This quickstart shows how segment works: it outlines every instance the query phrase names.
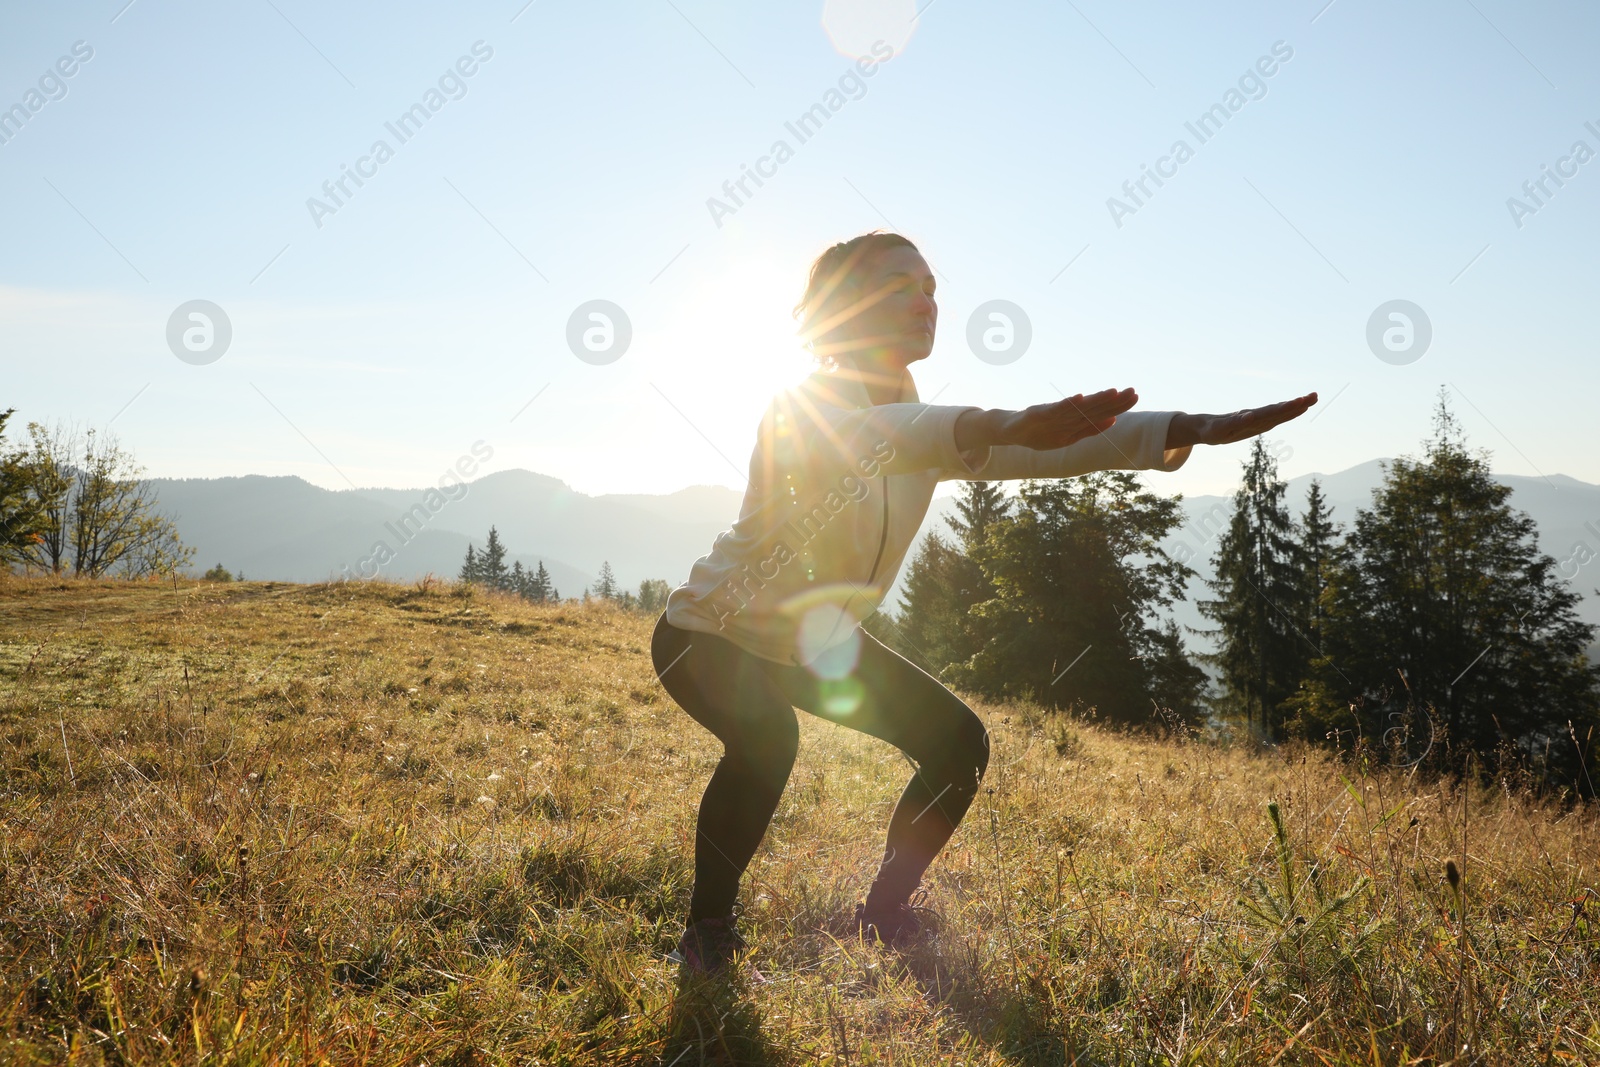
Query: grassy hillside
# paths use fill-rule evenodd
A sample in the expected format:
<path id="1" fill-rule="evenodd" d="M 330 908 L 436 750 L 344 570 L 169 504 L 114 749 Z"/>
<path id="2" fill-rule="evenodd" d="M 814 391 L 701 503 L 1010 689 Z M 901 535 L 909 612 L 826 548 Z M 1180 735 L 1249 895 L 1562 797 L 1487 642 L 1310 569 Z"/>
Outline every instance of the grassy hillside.
<path id="1" fill-rule="evenodd" d="M 976 704 L 996 737 L 987 785 L 929 882 L 946 924 L 938 941 L 906 953 L 867 948 L 844 937 L 844 919 L 871 875 L 907 764 L 883 744 L 808 719 L 791 785 L 746 886 L 745 919 L 765 985 L 679 992 L 669 963 L 689 885 L 693 808 L 720 748 L 665 697 L 646 655 L 651 620 L 605 608 L 546 608 L 443 588 L 367 585 L 68 583 L 12 580 L 0 587 L 0 945 L 0 1061 L 11 1063 L 298 1063 L 891 1064 L 1600 1062 L 1599 821 L 1594 810 L 1544 807 L 1508 784 L 1474 793 L 1297 751 L 1266 755 L 1122 737 L 1010 707 Z M 1448 859 L 1464 873 L 1459 895 L 1445 878 Z M 1281 848 L 1267 807 L 1282 814 Z"/>

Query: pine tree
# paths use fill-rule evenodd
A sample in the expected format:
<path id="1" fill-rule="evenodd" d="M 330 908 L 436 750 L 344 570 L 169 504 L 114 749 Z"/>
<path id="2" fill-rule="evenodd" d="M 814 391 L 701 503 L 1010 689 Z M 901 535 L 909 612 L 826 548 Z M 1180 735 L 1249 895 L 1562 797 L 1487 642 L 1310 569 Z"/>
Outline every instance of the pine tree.
<path id="1" fill-rule="evenodd" d="M 924 537 L 908 568 L 899 614 L 885 630 L 889 644 L 921 668 L 940 678 L 951 664 L 969 659 L 981 645 L 971 625 L 970 610 L 992 592 L 992 586 L 977 564 L 932 529 Z"/>
<path id="2" fill-rule="evenodd" d="M 528 574 L 519 560 L 514 562 L 508 577 L 507 588 L 519 596 L 526 599 L 528 591 Z"/>
<path id="3" fill-rule="evenodd" d="M 595 585 L 593 591 L 595 596 L 608 600 L 615 600 L 619 598 L 619 587 L 616 581 L 614 573 L 608 561 L 603 561 L 598 580 Z"/>
<path id="4" fill-rule="evenodd" d="M 925 536 L 908 569 L 899 618 L 883 620 L 887 644 L 939 678 L 951 664 L 966 661 L 982 647 L 971 620 L 974 609 L 996 593 L 981 564 L 989 529 L 1009 515 L 1011 503 L 997 482 L 966 481 L 957 496 L 956 507 L 960 517 L 948 516 L 946 520 L 957 538 L 954 545 L 934 531 Z"/>
<path id="5" fill-rule="evenodd" d="M 541 559 L 529 583 L 528 596 L 530 600 L 541 603 L 559 598 L 554 593 L 549 574 Z"/>
<path id="6" fill-rule="evenodd" d="M 1204 675 L 1185 657 L 1173 624 L 1158 622 L 1160 613 L 1182 597 L 1192 570 L 1168 555 L 1159 543 L 1180 521 L 1179 500 L 1144 491 L 1136 475 L 1126 472 L 1101 472 L 1078 478 L 1024 482 L 1015 514 L 993 521 L 986 533 L 982 565 L 996 595 L 971 611 L 977 650 L 966 662 L 951 664 L 946 681 L 992 697 L 1025 696 L 1047 706 L 1092 708 L 1112 720 L 1128 723 L 1148 722 L 1154 708 L 1169 709 L 1186 720 L 1196 717 Z"/>
<path id="7" fill-rule="evenodd" d="M 665 609 L 666 602 L 671 590 L 667 582 L 662 579 L 646 579 L 641 582 L 638 597 L 638 605 L 640 610 L 649 614 L 658 614 Z"/>
<path id="8" fill-rule="evenodd" d="M 1303 678 L 1316 651 L 1321 649 L 1323 612 L 1322 599 L 1327 583 L 1327 572 L 1338 546 L 1338 526 L 1333 521 L 1319 479 L 1312 479 L 1308 490 L 1306 510 L 1300 519 L 1298 544 L 1300 574 L 1302 585 L 1298 599 L 1300 624 L 1307 640 L 1296 645 L 1301 657 L 1301 668 L 1297 673 Z"/>
<path id="9" fill-rule="evenodd" d="M 958 537 L 961 546 L 968 555 L 974 555 L 984 542 L 987 531 L 991 524 L 1003 519 L 1009 514 L 1011 502 L 1005 495 L 999 483 L 966 480 L 957 496 L 957 509 L 961 518 L 947 517 L 947 522 Z"/>
<path id="10" fill-rule="evenodd" d="M 509 572 L 504 562 L 505 549 L 499 538 L 495 526 L 490 527 L 485 548 L 479 560 L 480 581 L 492 588 L 504 589 L 508 586 Z"/>
<path id="11" fill-rule="evenodd" d="M 1295 612 L 1304 585 L 1294 523 L 1283 501 L 1286 485 L 1278 476 L 1276 461 L 1261 438 L 1255 438 L 1249 458 L 1243 463 L 1244 479 L 1234 498 L 1234 511 L 1213 558 L 1216 577 L 1206 582 L 1218 598 L 1197 603 L 1202 615 L 1217 624 L 1218 651 L 1206 657 L 1221 672 L 1223 710 L 1242 715 L 1248 727 L 1269 742 L 1279 736 L 1285 714 L 1281 705 L 1296 691 L 1304 671 L 1309 643 Z"/>
<path id="12" fill-rule="evenodd" d="M 1471 754 L 1488 759 L 1499 749 L 1514 752 L 1545 778 L 1592 792 L 1583 772 L 1588 731 L 1600 723 L 1597 701 L 1600 669 L 1588 663 L 1585 653 L 1596 629 L 1577 619 L 1577 594 L 1559 578 L 1554 559 L 1539 552 L 1535 522 L 1507 503 L 1512 491 L 1491 476 L 1486 452 L 1471 453 L 1442 392 L 1422 459 L 1396 459 L 1367 509 L 1361 509 L 1329 572 L 1323 648 L 1302 706 L 1308 732 L 1350 730 L 1400 750 L 1409 758 L 1446 757 L 1459 769 Z"/>
<path id="13" fill-rule="evenodd" d="M 473 544 L 469 542 L 464 562 L 459 575 L 459 580 L 463 583 L 477 583 L 480 579 L 480 564 Z"/>

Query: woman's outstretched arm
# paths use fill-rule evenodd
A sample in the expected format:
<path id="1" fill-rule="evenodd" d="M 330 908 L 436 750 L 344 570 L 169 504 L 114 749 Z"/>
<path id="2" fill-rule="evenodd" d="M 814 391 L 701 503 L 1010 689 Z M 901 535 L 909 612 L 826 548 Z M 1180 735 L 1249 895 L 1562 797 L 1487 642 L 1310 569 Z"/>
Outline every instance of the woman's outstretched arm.
<path id="1" fill-rule="evenodd" d="M 1137 404 L 1138 396 L 1133 389 L 1107 389 L 1087 396 L 1080 394 L 1055 402 L 1037 405 L 1018 411 L 1003 409 L 975 409 L 965 412 L 957 419 L 954 429 L 957 448 L 963 452 L 987 446 L 1017 445 L 1039 450 L 1060 448 L 1102 432 L 1114 424 L 1115 418 Z"/>
<path id="2" fill-rule="evenodd" d="M 1195 444 L 1225 444 L 1258 435 L 1301 414 L 1317 401 L 1314 393 L 1278 404 L 1221 415 L 1196 414 L 1167 411 L 1127 411 L 1138 398 L 1132 390 L 1108 390 L 1087 396 L 1079 395 L 1017 411 L 969 409 L 962 412 L 951 427 L 962 464 L 946 466 L 941 478 L 994 480 L 1070 477 L 1101 470 L 1175 470 L 1183 466 Z"/>
<path id="3" fill-rule="evenodd" d="M 1227 444 L 1257 436 L 1301 415 L 1318 401 L 1317 393 L 1313 392 L 1294 399 L 1258 408 L 1245 409 L 1224 415 L 1210 415 L 1177 413 L 1169 425 L 1166 447 L 1170 449 L 1196 444 Z"/>
<path id="4" fill-rule="evenodd" d="M 963 452 L 986 446 L 1020 445 L 1037 451 L 1060 448 L 1108 430 L 1119 415 L 1133 407 L 1138 398 L 1133 389 L 1107 390 L 1088 395 L 1079 394 L 1056 402 L 1037 405 L 1018 411 L 999 409 L 974 409 L 961 414 L 954 426 L 957 448 Z M 1226 444 L 1257 436 L 1300 415 L 1318 401 L 1316 392 L 1283 402 L 1221 415 L 1174 413 L 1168 427 L 1165 447 L 1170 450 L 1201 444 Z"/>

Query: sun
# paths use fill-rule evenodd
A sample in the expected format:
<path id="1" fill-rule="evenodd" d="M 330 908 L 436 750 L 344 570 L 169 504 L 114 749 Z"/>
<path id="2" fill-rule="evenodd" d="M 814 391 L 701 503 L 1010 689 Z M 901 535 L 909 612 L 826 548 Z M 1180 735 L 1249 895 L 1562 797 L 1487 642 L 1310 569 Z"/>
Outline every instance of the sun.
<path id="1" fill-rule="evenodd" d="M 753 412 L 783 388 L 795 384 L 813 369 L 810 354 L 800 344 L 791 312 L 804 280 L 791 266 L 761 257 L 749 257 L 699 277 L 677 295 L 669 320 L 668 343 L 673 353 L 675 370 L 695 376 L 697 390 L 703 389 L 719 408 L 736 413 Z"/>
<path id="2" fill-rule="evenodd" d="M 810 352 L 801 346 L 792 309 L 805 287 L 805 265 L 746 250 L 686 272 L 654 296 L 643 344 L 650 358 L 637 364 L 638 395 L 649 418 L 661 418 L 671 434 L 682 436 L 687 453 L 662 451 L 635 462 L 660 471 L 658 483 L 678 487 L 687 481 L 743 487 L 758 424 L 774 397 L 803 381 L 815 368 Z M 685 463 L 695 466 L 695 474 L 685 474 Z"/>

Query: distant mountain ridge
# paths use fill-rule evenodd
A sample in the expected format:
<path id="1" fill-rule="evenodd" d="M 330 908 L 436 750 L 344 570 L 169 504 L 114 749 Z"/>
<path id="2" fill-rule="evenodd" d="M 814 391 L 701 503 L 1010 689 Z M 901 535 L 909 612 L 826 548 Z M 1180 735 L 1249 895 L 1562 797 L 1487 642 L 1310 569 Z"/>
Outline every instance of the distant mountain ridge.
<path id="1" fill-rule="evenodd" d="M 581 494 L 555 478 L 523 470 L 491 473 L 443 495 L 431 488 L 327 490 L 293 476 L 249 476 L 208 479 L 152 479 L 162 510 L 174 518 L 184 543 L 195 547 L 197 565 L 219 563 L 250 578 L 307 582 L 380 574 L 395 580 L 412 580 L 428 573 L 451 578 L 458 573 L 469 542 L 482 547 L 490 525 L 496 526 L 508 559 L 533 569 L 542 560 L 563 596 L 575 596 L 596 580 L 602 563 L 609 561 L 623 586 L 634 589 L 644 578 L 664 578 L 674 586 L 687 576 L 688 568 L 736 518 L 742 493 L 721 487 L 699 486 L 660 496 Z M 385 547 L 380 566 L 372 561 L 378 545 Z"/>
<path id="2" fill-rule="evenodd" d="M 328 491 L 293 476 L 250 476 L 207 479 L 153 479 L 163 511 L 174 516 L 184 542 L 196 548 L 196 564 L 206 567 L 218 562 L 251 578 L 310 582 L 357 574 L 378 541 L 387 544 L 394 556 L 380 568 L 385 577 L 406 581 L 430 573 L 451 578 L 458 572 L 469 541 L 481 547 L 490 524 L 496 525 L 511 561 L 533 568 L 542 560 L 562 595 L 577 595 L 596 580 L 602 562 L 610 562 L 621 585 L 634 590 L 644 578 L 662 578 L 675 587 L 686 578 L 692 565 L 737 518 L 743 491 L 720 486 L 691 486 L 669 494 L 582 494 L 555 477 L 518 469 L 485 474 L 433 509 L 412 510 L 430 490 L 381 488 Z M 1539 525 L 1541 550 L 1555 558 L 1585 597 L 1580 612 L 1585 621 L 1600 624 L 1600 487 L 1565 476 L 1495 475 L 1513 490 L 1511 505 L 1530 514 Z M 1201 626 L 1194 598 L 1205 596 L 1211 554 L 1232 510 L 1231 496 L 1204 495 L 1184 498 L 1185 525 L 1164 543 L 1199 572 L 1175 617 L 1182 625 Z M 1302 511 L 1310 479 L 1320 479 L 1335 520 L 1347 529 L 1358 507 L 1368 507 L 1387 460 L 1375 460 L 1332 474 L 1308 474 L 1290 480 L 1287 500 L 1296 514 Z M 954 497 L 936 496 L 917 538 L 934 529 L 949 535 L 945 517 L 954 513 Z M 898 611 L 905 570 L 885 602 Z M 1160 491 L 1160 477 L 1147 480 Z"/>

